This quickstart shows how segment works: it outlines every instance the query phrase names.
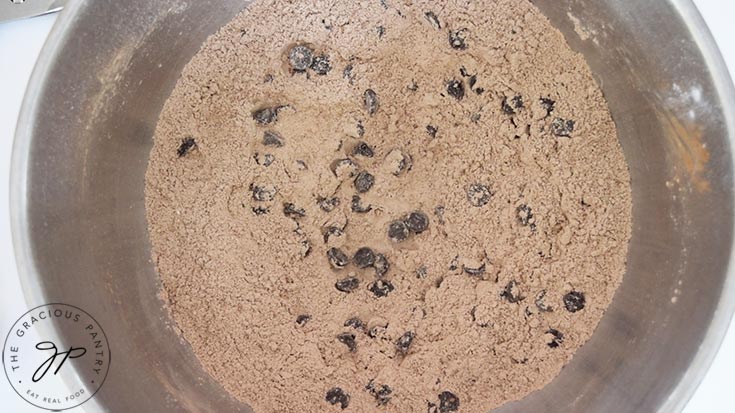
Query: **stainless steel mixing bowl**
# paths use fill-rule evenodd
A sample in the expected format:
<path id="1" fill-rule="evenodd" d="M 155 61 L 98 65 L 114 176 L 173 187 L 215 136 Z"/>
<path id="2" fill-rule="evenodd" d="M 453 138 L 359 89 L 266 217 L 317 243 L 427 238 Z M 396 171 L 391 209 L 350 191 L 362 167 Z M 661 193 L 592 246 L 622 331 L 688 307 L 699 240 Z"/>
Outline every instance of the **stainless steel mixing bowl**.
<path id="1" fill-rule="evenodd" d="M 40 59 L 27 94 L 14 148 L 11 195 L 14 241 L 28 307 L 47 302 L 65 302 L 84 308 L 106 329 L 113 355 L 107 382 L 87 406 L 112 411 L 249 411 L 248 407 L 231 399 L 201 368 L 188 346 L 179 339 L 158 298 L 159 282 L 151 262 L 144 209 L 144 173 L 157 117 L 182 68 L 209 35 L 227 22 L 248 3 L 241 0 L 147 1 L 98 0 L 73 2 L 58 21 Z M 732 267 L 733 237 L 733 143 L 735 128 L 733 87 L 718 51 L 695 7 L 687 0 L 533 0 L 578 50 L 585 54 L 607 96 L 632 173 L 634 200 L 634 230 L 625 280 L 593 338 L 549 386 L 519 402 L 502 407 L 498 412 L 679 412 L 696 387 L 718 348 L 735 306 L 735 280 Z"/>

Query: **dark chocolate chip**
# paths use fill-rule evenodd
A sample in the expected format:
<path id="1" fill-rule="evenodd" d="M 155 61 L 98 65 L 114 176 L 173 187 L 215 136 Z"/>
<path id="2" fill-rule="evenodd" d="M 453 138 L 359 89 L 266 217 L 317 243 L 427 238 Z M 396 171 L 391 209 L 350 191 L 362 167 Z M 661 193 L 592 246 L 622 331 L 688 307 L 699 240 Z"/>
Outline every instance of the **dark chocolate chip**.
<path id="1" fill-rule="evenodd" d="M 486 264 L 483 263 L 482 265 L 476 268 L 471 268 L 463 265 L 463 271 L 467 274 L 471 276 L 477 277 L 481 277 L 485 274 L 486 270 Z"/>
<path id="2" fill-rule="evenodd" d="M 311 318 L 311 316 L 309 315 L 299 315 L 296 320 L 296 322 L 297 324 L 302 326 L 306 324 Z"/>
<path id="3" fill-rule="evenodd" d="M 382 385 L 376 386 L 373 382 L 373 380 L 371 380 L 366 387 L 366 390 L 368 390 L 372 396 L 376 399 L 378 406 L 383 406 L 387 404 L 391 400 L 392 396 L 392 389 L 387 385 Z"/>
<path id="4" fill-rule="evenodd" d="M 256 153 L 254 156 L 255 161 L 260 165 L 267 167 L 271 165 L 275 160 L 275 156 L 271 154 L 264 154 Z"/>
<path id="5" fill-rule="evenodd" d="M 333 174 L 339 179 L 345 179 L 350 178 L 355 176 L 359 168 L 357 164 L 353 161 L 349 159 L 340 159 L 335 161 L 331 164 L 330 168 Z"/>
<path id="6" fill-rule="evenodd" d="M 379 102 L 378 97 L 375 91 L 371 89 L 367 89 L 363 95 L 363 103 L 365 108 L 369 115 L 374 115 L 379 108 Z"/>
<path id="7" fill-rule="evenodd" d="M 421 279 L 425 279 L 426 278 L 428 274 L 428 270 L 427 267 L 423 266 L 420 266 L 416 271 L 417 278 Z"/>
<path id="8" fill-rule="evenodd" d="M 471 205 L 475 207 L 482 207 L 488 204 L 490 200 L 493 195 L 492 191 L 486 186 L 481 184 L 471 184 L 467 191 L 467 198 Z"/>
<path id="9" fill-rule="evenodd" d="M 521 109 L 525 106 L 524 105 L 522 97 L 517 95 L 510 99 L 504 98 L 501 105 L 503 112 L 509 115 L 513 115 L 517 113 Z"/>
<path id="10" fill-rule="evenodd" d="M 325 229 L 324 229 L 323 233 L 324 243 L 328 243 L 330 238 L 333 236 L 340 237 L 344 234 L 344 233 L 343 229 L 334 226 L 330 226 Z"/>
<path id="11" fill-rule="evenodd" d="M 340 203 L 339 198 L 335 197 L 327 198 L 321 197 L 317 197 L 317 203 L 322 210 L 326 212 L 330 212 L 334 210 Z"/>
<path id="12" fill-rule="evenodd" d="M 475 90 L 476 94 L 481 95 L 485 92 L 485 89 L 483 88 L 478 88 L 476 89 Z"/>
<path id="13" fill-rule="evenodd" d="M 385 255 L 379 253 L 375 255 L 375 261 L 373 264 L 374 270 L 375 268 L 376 276 L 379 278 L 383 277 L 390 269 L 390 264 L 385 256 Z"/>
<path id="14" fill-rule="evenodd" d="M 264 125 L 268 125 L 277 121 L 278 119 L 278 115 L 279 107 L 267 107 L 255 111 L 251 114 L 256 123 L 262 126 Z"/>
<path id="15" fill-rule="evenodd" d="M 327 75 L 332 69 L 330 61 L 330 57 L 327 55 L 321 55 L 314 58 L 310 66 L 313 71 L 319 75 Z"/>
<path id="16" fill-rule="evenodd" d="M 428 216 L 424 213 L 420 211 L 414 211 L 409 214 L 404 220 L 404 222 L 409 231 L 414 233 L 419 234 L 427 230 L 429 226 L 429 220 Z"/>
<path id="17" fill-rule="evenodd" d="M 340 280 L 335 283 L 335 288 L 342 292 L 349 293 L 355 291 L 359 286 L 359 280 L 355 277 L 351 277 L 344 279 Z"/>
<path id="18" fill-rule="evenodd" d="M 357 195 L 353 195 L 351 202 L 351 210 L 356 213 L 367 213 L 371 211 L 372 210 L 372 206 L 371 205 L 367 205 L 367 206 L 362 205 L 361 198 Z"/>
<path id="19" fill-rule="evenodd" d="M 264 215 L 269 213 L 269 209 L 264 207 L 254 207 L 253 206 L 252 211 L 256 216 L 259 216 Z"/>
<path id="20" fill-rule="evenodd" d="M 250 189 L 253 195 L 253 199 L 260 202 L 271 201 L 274 199 L 277 193 L 277 189 L 271 185 L 259 185 L 251 184 Z"/>
<path id="21" fill-rule="evenodd" d="M 343 73 L 343 77 L 351 83 L 352 83 L 354 79 L 354 73 L 353 75 L 354 66 L 351 64 L 349 64 L 344 68 Z"/>
<path id="22" fill-rule="evenodd" d="M 309 256 L 312 250 L 311 244 L 309 240 L 302 240 L 301 243 L 301 254 L 302 258 Z"/>
<path id="23" fill-rule="evenodd" d="M 525 299 L 522 295 L 519 286 L 518 282 L 512 279 L 505 287 L 503 291 L 501 292 L 500 296 L 506 300 L 511 303 L 516 303 L 521 301 Z"/>
<path id="24" fill-rule="evenodd" d="M 262 141 L 265 146 L 277 147 L 281 147 L 285 144 L 281 135 L 275 132 L 271 131 L 265 131 L 263 137 L 263 141 Z"/>
<path id="25" fill-rule="evenodd" d="M 306 214 L 304 209 L 302 208 L 298 208 L 292 203 L 285 203 L 284 206 L 284 214 L 288 217 L 294 219 L 301 218 L 305 216 Z"/>
<path id="26" fill-rule="evenodd" d="M 575 313 L 585 308 L 586 301 L 585 296 L 582 292 L 572 291 L 563 296 L 563 300 L 565 308 L 571 313 Z"/>
<path id="27" fill-rule="evenodd" d="M 550 98 L 542 97 L 540 100 L 541 107 L 546 111 L 546 117 L 550 116 L 553 111 L 554 111 L 556 102 Z"/>
<path id="28" fill-rule="evenodd" d="M 327 391 L 325 400 L 332 405 L 340 405 L 341 409 L 345 409 L 349 406 L 350 398 L 349 394 L 345 392 L 339 387 L 335 387 Z"/>
<path id="29" fill-rule="evenodd" d="M 428 125 L 427 125 L 426 129 L 428 134 L 433 138 L 435 138 L 437 137 L 438 129 L 436 126 Z"/>
<path id="30" fill-rule="evenodd" d="M 355 338 L 356 338 L 354 334 L 348 333 L 343 333 L 337 336 L 338 341 L 339 341 L 347 346 L 350 352 L 355 352 L 357 348 L 357 344 Z"/>
<path id="31" fill-rule="evenodd" d="M 396 242 L 401 242 L 406 240 L 409 235 L 409 231 L 408 227 L 405 222 L 400 220 L 397 220 L 390 223 L 388 229 L 388 237 L 391 241 Z"/>
<path id="32" fill-rule="evenodd" d="M 528 226 L 534 222 L 534 216 L 531 208 L 524 204 L 520 206 L 516 209 L 517 217 L 519 223 L 524 226 Z"/>
<path id="33" fill-rule="evenodd" d="M 352 150 L 352 155 L 357 156 L 361 156 L 371 158 L 374 156 L 374 151 L 372 147 L 364 141 L 360 141 Z"/>
<path id="34" fill-rule="evenodd" d="M 394 286 L 390 282 L 386 280 L 378 279 L 370 284 L 369 289 L 376 297 L 384 297 L 394 290 Z"/>
<path id="35" fill-rule="evenodd" d="M 435 13 L 431 11 L 425 12 L 425 14 L 426 18 L 432 26 L 433 27 L 438 30 L 442 28 L 440 21 Z"/>
<path id="36" fill-rule="evenodd" d="M 535 304 L 539 311 L 542 312 L 552 312 L 553 308 L 545 303 L 544 301 L 546 294 L 546 290 L 542 290 L 536 295 L 535 300 Z"/>
<path id="37" fill-rule="evenodd" d="M 362 247 L 356 251 L 353 257 L 353 262 L 356 267 L 363 269 L 372 266 L 375 262 L 376 256 L 372 249 L 366 247 Z"/>
<path id="38" fill-rule="evenodd" d="M 354 185 L 358 193 L 365 193 L 369 191 L 373 186 L 375 182 L 375 177 L 368 172 L 362 170 L 357 176 L 354 181 Z"/>
<path id="39" fill-rule="evenodd" d="M 439 412 L 442 413 L 454 412 L 459 410 L 460 402 L 459 398 L 454 394 L 448 391 L 444 391 L 438 395 L 440 403 L 439 406 Z"/>
<path id="40" fill-rule="evenodd" d="M 312 65 L 313 61 L 313 50 L 307 46 L 303 45 L 296 45 L 290 49 L 288 53 L 288 60 L 291 67 L 293 71 L 298 72 L 304 72 Z"/>
<path id="41" fill-rule="evenodd" d="M 465 90 L 464 83 L 460 80 L 453 79 L 447 82 L 447 93 L 451 96 L 458 100 L 462 100 L 465 95 Z"/>
<path id="42" fill-rule="evenodd" d="M 345 321 L 344 326 L 345 327 L 351 327 L 357 330 L 364 330 L 366 326 L 365 325 L 363 321 L 358 318 L 354 317 L 356 318 L 351 318 Z"/>
<path id="43" fill-rule="evenodd" d="M 192 137 L 187 137 L 183 139 L 182 139 L 181 143 L 177 150 L 178 157 L 182 157 L 186 155 L 193 149 L 197 147 L 197 145 L 194 138 Z"/>
<path id="44" fill-rule="evenodd" d="M 549 329 L 546 333 L 551 335 L 553 336 L 547 344 L 550 348 L 558 348 L 562 344 L 564 340 L 564 336 L 562 333 L 555 329 Z"/>
<path id="45" fill-rule="evenodd" d="M 449 42 L 451 47 L 456 50 L 466 50 L 468 46 L 466 42 L 468 29 L 461 29 L 456 31 L 449 31 Z"/>
<path id="46" fill-rule="evenodd" d="M 348 265 L 349 259 L 347 255 L 341 250 L 337 248 L 330 248 L 327 252 L 327 256 L 330 264 L 333 268 L 338 269 L 343 268 Z"/>
<path id="47" fill-rule="evenodd" d="M 404 354 L 404 355 L 408 353 L 415 337 L 415 333 L 411 331 L 406 331 L 396 342 L 396 347 L 399 353 Z"/>
<path id="48" fill-rule="evenodd" d="M 561 118 L 557 118 L 552 121 L 551 126 L 551 131 L 555 136 L 560 137 L 570 137 L 575 127 L 575 122 L 572 120 L 566 120 Z"/>

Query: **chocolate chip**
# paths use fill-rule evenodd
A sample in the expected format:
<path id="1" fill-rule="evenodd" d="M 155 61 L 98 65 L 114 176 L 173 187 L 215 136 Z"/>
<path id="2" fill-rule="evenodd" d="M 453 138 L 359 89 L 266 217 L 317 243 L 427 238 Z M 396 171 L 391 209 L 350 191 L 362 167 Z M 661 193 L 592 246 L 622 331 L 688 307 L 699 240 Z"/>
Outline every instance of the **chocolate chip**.
<path id="1" fill-rule="evenodd" d="M 343 333 L 337 336 L 338 341 L 339 341 L 347 346 L 350 352 L 355 352 L 357 348 L 357 344 L 355 339 L 355 335 L 350 333 Z"/>
<path id="2" fill-rule="evenodd" d="M 335 283 L 335 288 L 341 292 L 350 293 L 357 289 L 359 286 L 359 280 L 355 277 L 351 277 L 344 279 L 340 280 Z"/>
<path id="3" fill-rule="evenodd" d="M 354 185 L 358 193 L 365 193 L 369 191 L 373 186 L 375 182 L 375 177 L 368 172 L 362 170 L 357 176 L 354 181 Z"/>
<path id="4" fill-rule="evenodd" d="M 506 300 L 511 303 L 516 303 L 521 301 L 525 299 L 521 294 L 518 282 L 512 279 L 505 287 L 503 291 L 501 292 L 500 296 Z"/>
<path id="5" fill-rule="evenodd" d="M 448 391 L 444 391 L 438 395 L 440 403 L 439 406 L 439 413 L 445 413 L 458 411 L 460 405 L 460 401 L 458 397 L 452 393 Z"/>
<path id="6" fill-rule="evenodd" d="M 280 147 L 284 146 L 283 140 L 282 136 L 275 132 L 271 131 L 266 131 L 265 130 L 262 143 L 266 146 L 276 147 Z"/>
<path id="7" fill-rule="evenodd" d="M 321 55 L 314 58 L 310 66 L 313 71 L 319 75 L 327 75 L 332 69 L 330 61 L 330 57 L 327 55 Z"/>
<path id="8" fill-rule="evenodd" d="M 328 243 L 331 236 L 341 237 L 344 233 L 343 229 L 334 226 L 330 226 L 323 230 L 323 233 L 324 243 Z"/>
<path id="9" fill-rule="evenodd" d="M 364 330 L 366 326 L 365 325 L 363 321 L 358 318 L 354 317 L 356 318 L 351 318 L 345 321 L 344 326 L 345 327 L 351 327 L 357 330 Z"/>
<path id="10" fill-rule="evenodd" d="M 427 125 L 426 129 L 429 136 L 433 139 L 437 137 L 438 129 L 436 126 L 428 125 Z"/>
<path id="11" fill-rule="evenodd" d="M 361 156 L 371 158 L 374 156 L 374 151 L 372 147 L 364 141 L 360 141 L 352 150 L 352 155 L 357 156 Z"/>
<path id="12" fill-rule="evenodd" d="M 524 108 L 524 103 L 522 97 L 517 95 L 510 99 L 504 98 L 501 105 L 504 112 L 509 115 L 513 115 L 517 113 L 520 109 Z"/>
<path id="13" fill-rule="evenodd" d="M 406 240 L 409 235 L 409 231 L 408 227 L 405 222 L 400 220 L 397 220 L 390 223 L 388 229 L 388 237 L 391 241 L 396 242 L 401 242 Z"/>
<path id="14" fill-rule="evenodd" d="M 546 294 L 546 290 L 542 290 L 536 295 L 535 300 L 535 304 L 539 311 L 542 312 L 552 312 L 553 308 L 545 303 L 544 301 Z"/>
<path id="15" fill-rule="evenodd" d="M 367 89 L 363 95 L 363 99 L 364 107 L 369 115 L 374 115 L 379 108 L 379 102 L 378 97 L 375 91 L 371 89 Z"/>
<path id="16" fill-rule="evenodd" d="M 311 244 L 309 240 L 302 240 L 300 244 L 301 245 L 301 249 L 300 254 L 301 252 L 301 257 L 304 258 L 310 255 L 312 249 Z"/>
<path id="17" fill-rule="evenodd" d="M 333 268 L 338 269 L 343 268 L 348 265 L 349 259 L 347 255 L 341 250 L 337 248 L 330 248 L 327 252 L 327 256 L 330 264 Z"/>
<path id="18" fill-rule="evenodd" d="M 427 267 L 423 266 L 420 266 L 416 271 L 417 278 L 421 279 L 425 279 L 426 278 L 428 274 L 428 270 Z"/>
<path id="19" fill-rule="evenodd" d="M 264 125 L 268 125 L 277 121 L 279 108 L 277 107 L 267 107 L 255 111 L 251 114 L 256 123 L 262 126 Z"/>
<path id="20" fill-rule="evenodd" d="M 340 405 L 341 409 L 345 409 L 349 406 L 350 398 L 349 394 L 345 392 L 339 387 L 335 387 L 327 391 L 325 400 L 332 405 Z"/>
<path id="21" fill-rule="evenodd" d="M 520 206 L 516 210 L 518 222 L 523 226 L 528 226 L 534 222 L 534 216 L 532 212 L 531 208 L 524 204 Z"/>
<path id="22" fill-rule="evenodd" d="M 394 290 L 394 286 L 390 282 L 386 280 L 378 279 L 370 284 L 369 289 L 376 297 L 384 297 Z"/>
<path id="23" fill-rule="evenodd" d="M 396 347 L 399 353 L 403 354 L 407 354 L 413 341 L 415 337 L 415 332 L 409 331 L 403 334 L 396 342 Z"/>
<path id="24" fill-rule="evenodd" d="M 311 316 L 309 315 L 299 315 L 296 320 L 296 323 L 301 326 L 305 325 L 311 318 Z"/>
<path id="25" fill-rule="evenodd" d="M 408 87 L 408 90 L 414 92 L 418 91 L 419 87 L 416 81 L 414 80 L 413 79 L 411 83 Z"/>
<path id="26" fill-rule="evenodd" d="M 304 209 L 302 208 L 298 208 L 292 203 L 285 203 L 284 206 L 284 214 L 288 217 L 294 219 L 301 218 L 305 216 L 306 214 Z"/>
<path id="27" fill-rule="evenodd" d="M 355 162 L 349 159 L 341 159 L 333 162 L 330 169 L 335 176 L 340 180 L 348 179 L 356 175 L 359 167 Z"/>
<path id="28" fill-rule="evenodd" d="M 356 251 L 353 257 L 353 262 L 357 268 L 363 269 L 372 266 L 375 262 L 376 257 L 374 252 L 370 248 L 366 247 L 362 247 Z"/>
<path id="29" fill-rule="evenodd" d="M 478 95 L 482 95 L 485 91 L 485 89 L 483 88 L 479 88 L 475 89 L 476 94 Z"/>
<path id="30" fill-rule="evenodd" d="M 546 117 L 550 116 L 553 111 L 554 111 L 556 102 L 550 98 L 542 97 L 540 100 L 541 107 L 546 111 Z"/>
<path id="31" fill-rule="evenodd" d="M 254 207 L 253 206 L 252 211 L 256 216 L 259 216 L 264 215 L 269 213 L 269 209 L 264 207 Z"/>
<path id="32" fill-rule="evenodd" d="M 465 95 L 465 90 L 464 83 L 460 80 L 453 79 L 447 82 L 447 93 L 451 96 L 458 100 L 462 100 Z"/>
<path id="33" fill-rule="evenodd" d="M 361 200 L 361 198 L 357 195 L 353 195 L 351 202 L 351 210 L 356 213 L 367 213 L 371 211 L 372 210 L 372 206 L 371 205 L 363 206 Z"/>
<path id="34" fill-rule="evenodd" d="M 389 386 L 385 385 L 376 386 L 373 382 L 373 379 L 366 386 L 366 390 L 368 390 L 372 396 L 376 399 L 378 406 L 383 406 L 387 404 L 391 399 L 392 390 Z"/>
<path id="35" fill-rule="evenodd" d="M 352 83 L 354 79 L 354 75 L 353 73 L 354 67 L 352 64 L 348 64 L 344 69 L 343 71 L 343 75 L 344 79 L 348 80 L 349 83 Z"/>
<path id="36" fill-rule="evenodd" d="M 275 160 L 275 156 L 271 154 L 264 154 L 256 153 L 254 156 L 255 161 L 260 165 L 267 167 L 271 165 Z"/>
<path id="37" fill-rule="evenodd" d="M 469 77 L 468 84 L 471 90 L 472 89 L 473 89 L 477 82 L 477 76 L 475 75 L 473 75 Z"/>
<path id="38" fill-rule="evenodd" d="M 486 270 L 486 264 L 483 263 L 482 265 L 476 268 L 474 268 L 468 267 L 463 265 L 463 271 L 467 274 L 471 276 L 477 277 L 481 277 L 485 274 Z"/>
<path id="39" fill-rule="evenodd" d="M 555 329 L 549 329 L 546 333 L 546 334 L 550 334 L 552 336 L 548 342 L 547 341 L 547 345 L 551 348 L 558 348 L 562 344 L 564 340 L 564 336 L 562 333 Z"/>
<path id="40" fill-rule="evenodd" d="M 188 154 L 192 149 L 197 147 L 197 145 L 194 138 L 192 137 L 187 137 L 183 139 L 182 139 L 181 143 L 177 150 L 178 157 L 180 158 Z"/>
<path id="41" fill-rule="evenodd" d="M 416 211 L 410 213 L 404 220 L 404 222 L 409 231 L 414 233 L 419 234 L 427 230 L 429 226 L 429 220 L 428 216 L 424 213 L 420 211 Z"/>
<path id="42" fill-rule="evenodd" d="M 586 301 L 585 296 L 582 292 L 572 291 L 563 296 L 563 300 L 565 308 L 571 313 L 575 313 L 585 308 Z"/>
<path id="43" fill-rule="evenodd" d="M 456 31 L 449 31 L 449 42 L 451 47 L 456 50 L 466 50 L 468 46 L 466 42 L 468 29 L 461 29 Z"/>
<path id="44" fill-rule="evenodd" d="M 272 201 L 275 197 L 277 193 L 277 189 L 271 185 L 259 185 L 251 184 L 250 189 L 253 195 L 253 199 L 260 202 Z"/>
<path id="45" fill-rule="evenodd" d="M 555 136 L 560 137 L 570 137 L 573 131 L 575 126 L 575 122 L 571 120 L 566 120 L 561 118 L 557 118 L 552 121 L 551 127 L 551 131 Z"/>
<path id="46" fill-rule="evenodd" d="M 290 49 L 288 53 L 288 60 L 291 67 L 293 71 L 298 72 L 303 72 L 307 70 L 312 64 L 313 60 L 313 50 L 307 46 L 303 45 L 296 45 Z"/>
<path id="47" fill-rule="evenodd" d="M 326 212 L 330 212 L 334 210 L 338 205 L 339 207 L 340 202 L 339 198 L 335 197 L 327 198 L 321 197 L 317 197 L 317 203 L 322 210 Z"/>
<path id="48" fill-rule="evenodd" d="M 492 191 L 486 186 L 481 184 L 471 184 L 467 191 L 467 198 L 471 205 L 475 207 L 482 207 L 488 204 L 490 200 L 493 195 Z"/>
<path id="49" fill-rule="evenodd" d="M 359 120 L 356 127 L 357 129 L 358 135 L 359 137 L 363 137 L 365 134 L 365 128 L 362 122 L 360 121 Z"/>
<path id="50" fill-rule="evenodd" d="M 374 270 L 375 268 L 376 276 L 379 278 L 383 277 L 390 269 L 390 265 L 385 255 L 379 253 L 375 255 L 375 261 L 373 264 Z"/>
<path id="51" fill-rule="evenodd" d="M 426 18 L 432 26 L 433 27 L 438 30 L 442 28 L 440 21 L 435 13 L 434 13 L 430 11 L 424 13 Z"/>

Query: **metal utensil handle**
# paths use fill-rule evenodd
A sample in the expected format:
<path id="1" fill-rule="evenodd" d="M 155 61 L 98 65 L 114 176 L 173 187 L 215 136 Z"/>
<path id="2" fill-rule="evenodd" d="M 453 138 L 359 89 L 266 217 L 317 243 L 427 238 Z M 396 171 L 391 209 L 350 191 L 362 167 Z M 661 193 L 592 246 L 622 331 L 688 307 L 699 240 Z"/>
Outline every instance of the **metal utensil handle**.
<path id="1" fill-rule="evenodd" d="M 68 0 L 0 0 L 0 23 L 12 20 L 36 16 L 61 10 L 67 4 Z"/>

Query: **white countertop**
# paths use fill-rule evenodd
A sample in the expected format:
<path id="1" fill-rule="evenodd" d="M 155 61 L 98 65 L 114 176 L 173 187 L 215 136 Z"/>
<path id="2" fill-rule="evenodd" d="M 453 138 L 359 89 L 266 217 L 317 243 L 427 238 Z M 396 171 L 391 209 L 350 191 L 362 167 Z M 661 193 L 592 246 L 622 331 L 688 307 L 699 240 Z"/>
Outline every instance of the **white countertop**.
<path id="1" fill-rule="evenodd" d="M 16 318 L 28 310 L 22 298 L 11 242 L 8 205 L 10 156 L 15 126 L 24 92 L 36 59 L 56 17 L 51 15 L 21 21 L 0 24 L 0 338 L 4 336 Z M 715 413 L 735 411 L 735 392 L 732 388 L 732 371 L 735 367 L 735 327 L 731 326 L 729 333 L 713 365 L 702 384 L 686 409 L 684 413 Z M 735 14 L 735 3 L 731 0 L 694 0 L 718 41 L 731 73 L 735 73 L 735 28 L 731 19 Z M 4 377 L 0 376 L 0 410 L 15 413 L 35 413 L 43 411 L 28 404 L 14 392 Z M 68 411 L 74 413 L 88 411 L 82 406 Z"/>

